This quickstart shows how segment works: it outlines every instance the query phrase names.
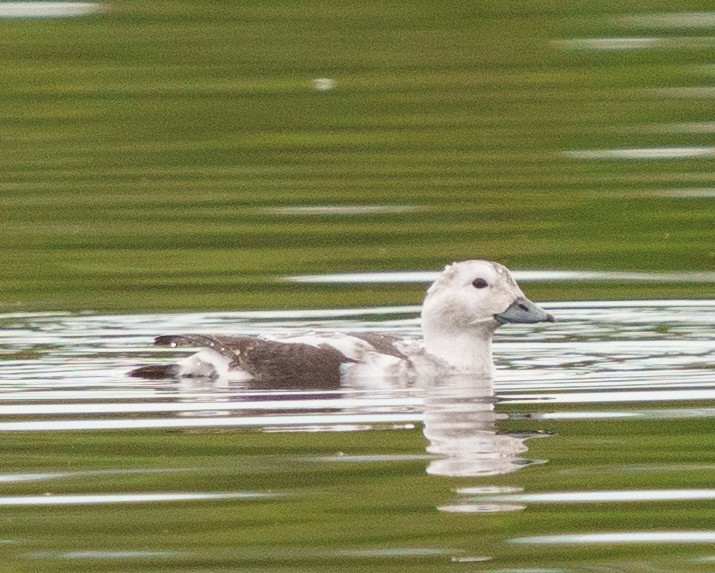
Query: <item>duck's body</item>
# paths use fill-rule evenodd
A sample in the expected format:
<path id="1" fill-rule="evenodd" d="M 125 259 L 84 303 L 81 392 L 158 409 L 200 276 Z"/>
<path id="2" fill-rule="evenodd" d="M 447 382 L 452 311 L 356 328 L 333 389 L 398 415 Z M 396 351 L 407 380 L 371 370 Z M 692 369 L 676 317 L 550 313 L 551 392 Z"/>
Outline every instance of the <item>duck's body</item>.
<path id="1" fill-rule="evenodd" d="M 291 388 L 336 388 L 342 385 L 389 379 L 405 385 L 424 377 L 453 373 L 468 374 L 476 378 L 491 378 L 494 373 L 491 346 L 493 334 L 500 325 L 509 322 L 533 323 L 554 320 L 551 316 L 526 298 L 506 268 L 494 262 L 474 260 L 455 263 L 447 267 L 429 289 L 422 308 L 423 343 L 405 341 L 397 337 L 372 333 L 328 334 L 312 334 L 279 338 L 194 335 L 159 336 L 154 343 L 158 345 L 198 345 L 203 349 L 172 366 L 154 365 L 130 371 L 131 376 L 150 378 L 206 377 L 248 382 L 255 386 Z"/>
<path id="2" fill-rule="evenodd" d="M 349 380 L 385 379 L 407 381 L 412 379 L 413 362 L 410 357 L 409 345 L 396 337 L 369 333 L 344 334 L 340 333 L 314 334 L 301 336 L 273 338 L 261 337 L 215 335 L 178 335 L 160 336 L 154 342 L 160 346 L 199 346 L 203 349 L 176 364 L 146 366 L 130 372 L 131 376 L 150 378 L 171 378 L 194 377 L 219 378 L 234 382 L 249 383 L 253 387 L 302 388 L 338 388 Z M 414 354 L 422 352 L 417 348 L 413 348 Z"/>

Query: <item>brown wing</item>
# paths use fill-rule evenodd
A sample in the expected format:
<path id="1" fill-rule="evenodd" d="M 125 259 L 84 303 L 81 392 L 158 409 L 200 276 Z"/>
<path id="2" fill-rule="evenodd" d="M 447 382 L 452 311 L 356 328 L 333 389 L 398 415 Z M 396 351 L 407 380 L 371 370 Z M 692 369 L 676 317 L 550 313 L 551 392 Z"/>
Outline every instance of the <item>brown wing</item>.
<path id="1" fill-rule="evenodd" d="M 228 359 L 232 366 L 246 371 L 254 377 L 253 385 L 257 387 L 284 388 L 326 389 L 339 387 L 341 364 L 352 361 L 336 349 L 329 347 L 317 347 L 300 343 L 284 343 L 252 337 L 242 337 L 215 335 L 186 334 L 162 336 L 155 338 L 155 344 L 162 346 L 180 346 L 189 345 L 210 348 Z M 131 375 L 144 377 L 150 373 L 149 366 L 132 371 Z"/>
<path id="2" fill-rule="evenodd" d="M 400 341 L 399 337 L 383 334 L 366 332 L 358 333 L 352 333 L 351 331 L 350 336 L 360 339 L 372 345 L 377 353 L 394 356 L 405 360 L 408 357 L 396 347 L 396 342 Z"/>
<path id="3" fill-rule="evenodd" d="M 244 348 L 239 356 L 239 363 L 242 368 L 252 374 L 256 382 L 263 386 L 285 388 L 326 389 L 340 387 L 341 364 L 351 361 L 337 350 L 330 347 L 320 348 L 300 343 L 285 343 L 260 339 L 250 339 L 250 343 Z"/>

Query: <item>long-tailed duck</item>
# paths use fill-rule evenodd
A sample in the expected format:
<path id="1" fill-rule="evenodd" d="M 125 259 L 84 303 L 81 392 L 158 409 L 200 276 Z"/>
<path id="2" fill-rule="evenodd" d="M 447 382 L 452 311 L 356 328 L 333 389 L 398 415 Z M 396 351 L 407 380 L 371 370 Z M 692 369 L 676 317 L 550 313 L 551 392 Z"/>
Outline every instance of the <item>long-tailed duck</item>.
<path id="1" fill-rule="evenodd" d="M 477 378 L 491 378 L 494 373 L 491 344 L 496 328 L 506 323 L 554 322 L 554 317 L 526 298 L 506 267 L 490 261 L 470 260 L 448 265 L 428 290 L 422 308 L 421 319 L 423 343 L 402 340 L 398 337 L 373 333 L 327 334 L 318 333 L 278 338 L 192 334 L 159 336 L 154 343 L 160 346 L 191 345 L 203 348 L 177 364 L 144 366 L 129 372 L 130 376 L 154 379 L 191 377 L 218 378 L 249 383 L 253 387 L 302 388 L 335 388 L 358 381 L 365 382 L 376 378 L 408 384 L 425 376 L 464 374 Z"/>

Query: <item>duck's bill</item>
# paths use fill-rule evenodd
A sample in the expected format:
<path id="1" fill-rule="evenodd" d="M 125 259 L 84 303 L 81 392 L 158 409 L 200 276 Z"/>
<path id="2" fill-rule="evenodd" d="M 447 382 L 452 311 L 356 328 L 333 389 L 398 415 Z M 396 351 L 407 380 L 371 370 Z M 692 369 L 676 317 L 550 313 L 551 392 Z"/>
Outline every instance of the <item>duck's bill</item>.
<path id="1" fill-rule="evenodd" d="M 524 297 L 520 297 L 510 306 L 504 312 L 493 315 L 500 324 L 513 323 L 527 323 L 550 322 L 555 322 L 554 316 L 547 312 L 537 305 Z"/>

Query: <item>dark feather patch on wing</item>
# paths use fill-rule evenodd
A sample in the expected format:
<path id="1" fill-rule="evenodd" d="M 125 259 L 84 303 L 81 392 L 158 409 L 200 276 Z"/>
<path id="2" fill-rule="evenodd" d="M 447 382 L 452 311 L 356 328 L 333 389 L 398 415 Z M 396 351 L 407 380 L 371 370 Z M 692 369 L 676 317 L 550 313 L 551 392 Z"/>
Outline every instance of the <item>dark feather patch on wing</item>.
<path id="1" fill-rule="evenodd" d="M 350 360 L 334 348 L 320 348 L 300 343 L 284 343 L 260 339 L 249 339 L 239 356 L 239 366 L 253 375 L 256 382 L 269 387 L 300 388 L 338 388 L 340 384 L 340 376 L 341 364 Z"/>
<path id="2" fill-rule="evenodd" d="M 389 335 L 367 332 L 360 333 L 349 333 L 349 335 L 362 340 L 373 346 L 378 353 L 394 356 L 401 359 L 405 359 L 408 357 L 397 348 L 395 343 L 400 340 L 398 337 Z"/>
<path id="3" fill-rule="evenodd" d="M 285 343 L 258 338 L 214 335 L 187 334 L 156 337 L 155 344 L 163 346 L 175 346 L 192 345 L 210 348 L 228 359 L 232 368 L 240 368 L 254 377 L 252 385 L 257 387 L 323 389 L 336 388 L 340 387 L 340 376 L 341 364 L 353 361 L 332 347 L 317 347 L 301 343 Z"/>

